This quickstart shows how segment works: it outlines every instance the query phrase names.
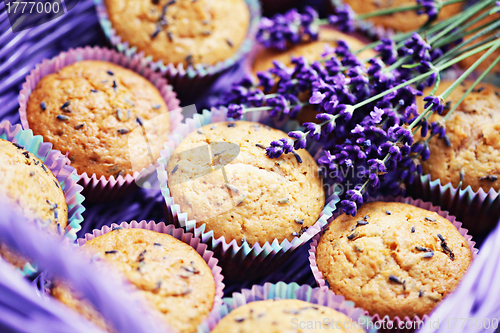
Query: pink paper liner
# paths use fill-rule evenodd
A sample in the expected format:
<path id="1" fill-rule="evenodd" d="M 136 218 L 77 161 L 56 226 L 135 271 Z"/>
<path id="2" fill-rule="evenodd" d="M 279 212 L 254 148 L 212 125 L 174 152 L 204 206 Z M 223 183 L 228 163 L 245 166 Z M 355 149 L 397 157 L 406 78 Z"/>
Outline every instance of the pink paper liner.
<path id="1" fill-rule="evenodd" d="M 57 56 L 49 60 L 45 59 L 34 68 L 26 78 L 26 82 L 22 86 L 20 93 L 19 100 L 20 105 L 19 110 L 20 118 L 24 129 L 29 129 L 26 111 L 28 101 L 31 94 L 40 80 L 45 76 L 54 73 L 67 66 L 79 61 L 88 60 L 100 60 L 110 62 L 131 70 L 141 75 L 153 83 L 159 91 L 167 105 L 169 111 L 172 131 L 180 124 L 183 118 L 179 100 L 175 97 L 177 96 L 173 89 L 163 77 L 149 68 L 149 62 L 140 55 L 134 55 L 129 57 L 125 55 L 109 49 L 97 47 L 75 48 L 61 53 Z M 108 178 L 102 176 L 99 178 L 94 174 L 90 175 L 85 172 L 79 175 L 80 179 L 79 183 L 84 187 L 84 194 L 89 201 L 96 202 L 113 200 L 123 196 L 137 188 L 135 181 L 141 178 L 145 175 L 144 169 L 140 173 L 136 171 L 133 175 L 120 176 L 116 177 L 112 176 Z M 146 174 L 150 171 L 147 167 Z M 67 164 L 71 163 L 68 158 Z"/>
<path id="2" fill-rule="evenodd" d="M 200 238 L 195 237 L 190 233 L 185 233 L 183 229 L 175 228 L 172 224 L 167 225 L 163 222 L 157 223 L 153 221 L 148 222 L 144 220 L 138 222 L 134 220 L 129 223 L 125 222 L 118 224 L 114 223 L 109 226 L 104 226 L 100 229 L 94 229 L 90 235 L 90 233 L 86 233 L 84 238 L 77 239 L 78 246 L 81 246 L 90 240 L 114 230 L 114 228 L 120 227 L 126 229 L 142 229 L 155 231 L 159 233 L 167 234 L 193 247 L 205 261 L 211 270 L 215 283 L 215 296 L 211 313 L 222 304 L 222 299 L 224 295 L 224 283 L 222 282 L 224 278 L 221 267 L 218 264 L 218 259 L 214 257 L 214 253 L 207 249 L 207 245 L 201 242 Z"/>
<path id="3" fill-rule="evenodd" d="M 307 242 L 326 225 L 334 210 L 339 198 L 336 193 L 325 199 L 325 206 L 315 224 L 307 229 L 300 237 L 295 237 L 291 242 L 286 239 L 280 243 L 276 238 L 272 243 L 267 242 L 263 245 L 256 243 L 251 246 L 246 242 L 239 246 L 235 240 L 227 242 L 223 236 L 216 239 L 212 231 L 205 231 L 206 224 L 196 227 L 196 220 L 190 220 L 186 213 L 182 212 L 171 196 L 168 187 L 168 175 L 166 171 L 166 165 L 171 154 L 185 136 L 202 126 L 212 123 L 227 121 L 231 121 L 224 110 L 213 108 L 211 112 L 206 110 L 202 114 L 198 114 L 178 126 L 176 133 L 165 144 L 165 149 L 161 151 L 157 172 L 161 190 L 167 206 L 168 214 L 172 218 L 175 225 L 183 228 L 188 232 L 192 232 L 196 237 L 200 237 L 218 257 L 227 279 L 236 280 L 256 278 L 263 276 L 277 269 L 279 265 L 292 255 L 294 251 Z M 280 129 L 286 132 L 297 129 L 298 125 L 297 121 L 276 121 L 268 117 L 268 112 L 262 112 L 246 113 L 244 120 L 257 122 Z M 314 141 L 307 149 L 313 157 L 319 154 L 323 146 Z"/>
<path id="4" fill-rule="evenodd" d="M 425 202 L 420 199 L 414 200 L 416 199 L 401 197 L 379 197 L 371 198 L 366 202 L 380 201 L 389 202 L 397 202 L 410 204 L 420 208 L 435 212 L 448 220 L 456 227 L 458 231 L 466 240 L 472 253 L 474 260 L 479 250 L 475 247 L 476 242 L 472 241 L 472 236 L 468 234 L 468 230 L 461 227 L 463 223 L 456 221 L 456 217 L 451 215 L 446 211 L 442 211 L 440 207 L 436 206 L 429 202 Z M 383 323 L 387 326 L 393 327 L 398 329 L 380 329 L 379 332 L 384 332 L 388 331 L 393 332 L 413 332 L 419 323 L 425 322 L 429 317 L 428 315 L 424 315 L 421 319 L 418 315 L 413 318 L 406 317 L 402 319 L 396 316 L 391 320 L 389 316 L 381 317 L 377 314 L 371 316 L 373 322 Z M 309 259 L 311 270 L 319 288 L 329 290 L 327 283 L 323 276 L 322 272 L 318 268 L 316 260 L 316 250 L 322 233 L 319 233 L 313 238 L 309 252 Z M 341 215 L 338 211 L 333 215 L 332 220 Z M 411 327 L 411 328 L 404 327 L 408 322 Z M 365 314 L 370 314 L 367 310 Z"/>
<path id="5" fill-rule="evenodd" d="M 275 284 L 267 283 L 263 285 L 255 285 L 250 289 L 242 289 L 241 292 L 234 292 L 231 298 L 225 298 L 224 303 L 217 311 L 213 311 L 209 317 L 198 327 L 198 333 L 209 333 L 219 322 L 224 317 L 231 311 L 239 307 L 252 302 L 257 301 L 275 299 L 286 299 L 299 300 L 328 307 L 336 310 L 346 315 L 354 321 L 352 322 L 358 322 L 362 317 L 366 317 L 363 309 L 355 307 L 353 302 L 346 301 L 344 297 L 339 295 L 335 295 L 332 291 L 319 288 L 313 288 L 308 285 L 299 286 L 298 284 L 294 283 L 287 284 L 283 282 L 279 282 Z M 364 319 L 369 320 L 369 318 Z"/>

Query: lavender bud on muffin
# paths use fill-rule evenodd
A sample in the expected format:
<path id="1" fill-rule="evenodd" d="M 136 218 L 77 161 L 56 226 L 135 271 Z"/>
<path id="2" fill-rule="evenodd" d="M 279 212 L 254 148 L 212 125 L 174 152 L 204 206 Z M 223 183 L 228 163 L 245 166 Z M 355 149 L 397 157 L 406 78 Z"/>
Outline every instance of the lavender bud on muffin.
<path id="1" fill-rule="evenodd" d="M 343 333 L 361 333 L 365 331 L 359 325 L 344 314 L 328 307 L 310 303 L 300 300 L 285 299 L 281 300 L 273 300 L 257 301 L 248 303 L 235 309 L 222 319 L 212 331 L 212 333 L 224 333 L 229 332 L 252 333 L 283 332 L 323 332 L 331 330 Z"/>
<path id="2" fill-rule="evenodd" d="M 113 28 L 123 41 L 152 57 L 155 62 L 161 60 L 165 64 L 183 64 L 184 68 L 192 65 L 201 64 L 213 65 L 230 57 L 235 53 L 246 37 L 250 21 L 250 12 L 244 0 L 220 0 L 216 1 L 204 0 L 175 0 L 142 1 L 132 0 L 105 0 L 106 9 Z"/>
<path id="3" fill-rule="evenodd" d="M 166 104 L 157 88 L 150 82 L 139 74 L 109 62 L 88 60 L 77 62 L 41 79 L 32 93 L 27 104 L 27 119 L 30 127 L 36 135 L 41 135 L 64 154 L 68 154 L 72 166 L 76 168 L 79 174 L 85 173 L 105 178 L 131 175 L 155 162 L 170 130 L 170 121 Z"/>
<path id="4" fill-rule="evenodd" d="M 135 229 L 117 229 L 88 241 L 82 246 L 82 250 L 91 256 L 92 260 L 108 265 L 122 275 L 125 281 L 130 283 L 138 299 L 148 305 L 153 310 L 152 315 L 161 319 L 169 326 L 182 333 L 191 333 L 196 331 L 196 327 L 207 317 L 212 308 L 215 296 L 215 282 L 210 268 L 201 256 L 189 245 L 169 235 L 160 233 L 153 230 Z M 105 320 L 90 304 L 87 300 L 76 293 L 64 283 L 56 282 L 51 291 L 52 296 L 76 311 L 102 328 L 113 333 L 113 328 L 108 326 Z"/>
<path id="5" fill-rule="evenodd" d="M 392 319 L 417 316 L 421 318 L 432 311 L 446 295 L 455 289 L 472 261 L 472 255 L 468 243 L 451 222 L 436 213 L 408 204 L 392 202 L 373 202 L 362 205 L 355 217 L 344 214 L 335 219 L 320 238 L 316 254 L 317 265 L 332 291 L 350 300 L 373 315 L 377 314 L 381 317 L 388 316 Z"/>

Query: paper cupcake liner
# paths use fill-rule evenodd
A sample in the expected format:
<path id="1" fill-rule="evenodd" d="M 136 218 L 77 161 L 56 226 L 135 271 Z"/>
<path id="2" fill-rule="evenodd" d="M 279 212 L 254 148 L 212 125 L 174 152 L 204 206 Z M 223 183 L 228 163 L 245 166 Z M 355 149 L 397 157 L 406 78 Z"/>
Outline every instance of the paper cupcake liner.
<path id="1" fill-rule="evenodd" d="M 81 246 L 90 240 L 114 230 L 115 228 L 120 227 L 126 229 L 141 229 L 150 230 L 169 235 L 193 247 L 205 261 L 211 270 L 215 283 L 215 295 L 212 312 L 222 304 L 222 299 L 224 295 L 224 285 L 223 281 L 224 277 L 221 272 L 222 270 L 218 263 L 218 259 L 214 257 L 214 253 L 207 249 L 207 245 L 202 243 L 200 238 L 194 237 L 192 233 L 185 233 L 183 229 L 175 228 L 174 225 L 167 225 L 163 222 L 157 223 L 153 221 L 148 222 L 144 220 L 140 222 L 132 221 L 130 223 L 124 222 L 118 224 L 114 223 L 109 226 L 104 226 L 100 229 L 95 229 L 90 233 L 85 234 L 85 237 L 77 239 L 78 246 Z"/>
<path id="2" fill-rule="evenodd" d="M 423 199 L 441 207 L 456 216 L 468 228 L 470 232 L 476 235 L 484 234 L 494 228 L 497 223 L 500 216 L 500 191 L 496 191 L 492 188 L 487 192 L 481 188 L 477 191 L 473 191 L 470 185 L 464 189 L 456 188 L 450 183 L 442 184 L 440 178 L 432 181 L 430 175 L 423 175 L 415 179 L 415 183 L 408 187 L 407 194 L 413 197 L 417 196 Z"/>
<path id="3" fill-rule="evenodd" d="M 64 193 L 66 202 L 68 207 L 68 223 L 64 230 L 63 237 L 73 241 L 77 238 L 76 234 L 81 228 L 81 224 L 83 220 L 82 214 L 85 210 L 82 204 L 84 197 L 81 193 L 83 188 L 77 184 L 79 179 L 75 169 L 67 164 L 67 159 L 57 150 L 52 149 L 52 143 L 44 142 L 42 136 L 38 135 L 34 136 L 32 130 L 23 130 L 20 124 L 12 125 L 9 121 L 5 121 L 0 124 L 0 138 L 12 142 L 19 144 L 42 161 L 53 174 L 59 182 Z M 37 271 L 36 264 L 27 262 L 21 271 L 24 276 L 33 276 Z"/>
<path id="4" fill-rule="evenodd" d="M 112 46 L 121 53 L 131 56 L 137 54 L 144 55 L 150 66 L 153 70 L 161 72 L 175 88 L 176 92 L 183 98 L 192 95 L 194 90 L 198 93 L 207 88 L 223 73 L 226 72 L 247 55 L 253 45 L 256 33 L 257 33 L 261 15 L 261 10 L 259 1 L 255 0 L 245 0 L 248 6 L 250 14 L 250 22 L 247 35 L 237 51 L 230 57 L 213 65 L 208 65 L 198 64 L 184 68 L 183 64 L 176 65 L 172 63 L 165 64 L 161 59 L 153 63 L 152 57 L 142 52 L 138 53 L 137 48 L 125 41 L 123 41 L 113 28 L 110 20 L 103 0 L 94 0 L 99 21 L 102 29 L 106 37 Z"/>
<path id="5" fill-rule="evenodd" d="M 308 285 L 299 285 L 295 283 L 288 284 L 283 282 L 279 282 L 275 284 L 267 283 L 261 286 L 256 284 L 250 289 L 244 289 L 240 292 L 236 292 L 229 298 L 224 298 L 224 303 L 205 320 L 198 328 L 198 333 L 209 333 L 219 322 L 223 318 L 233 310 L 248 303 L 256 301 L 276 299 L 285 299 L 300 300 L 334 309 L 344 314 L 350 318 L 353 323 L 357 323 L 369 333 L 376 332 L 376 330 L 370 330 L 368 327 L 369 317 L 364 314 L 365 310 L 355 307 L 353 302 L 346 301 L 343 296 L 336 295 L 331 291 L 318 288 L 313 288 Z"/>
<path id="6" fill-rule="evenodd" d="M 28 101 L 31 94 L 40 80 L 45 76 L 57 72 L 62 68 L 79 61 L 88 60 L 100 60 L 110 62 L 131 70 L 141 75 L 150 81 L 158 89 L 168 106 L 172 130 L 182 121 L 182 110 L 179 105 L 180 104 L 173 89 L 161 75 L 148 68 L 148 61 L 139 55 L 134 55 L 129 57 L 109 49 L 97 47 L 86 47 L 82 48 L 71 49 L 67 52 L 63 52 L 50 60 L 46 59 L 35 67 L 26 78 L 26 82 L 23 84 L 19 99 L 20 106 L 19 111 L 21 122 L 24 129 L 29 129 L 26 110 Z M 113 200 L 125 195 L 133 190 L 137 189 L 135 182 L 150 173 L 148 170 L 140 172 L 136 171 L 133 175 L 120 176 L 116 177 L 112 176 L 108 178 L 102 176 L 99 178 L 94 174 L 80 173 L 80 183 L 84 188 L 84 193 L 88 201 L 97 202 Z"/>
<path id="7" fill-rule="evenodd" d="M 336 208 L 339 198 L 335 193 L 326 199 L 326 204 L 316 223 L 305 231 L 300 237 L 296 237 L 291 241 L 285 239 L 281 243 L 276 239 L 271 243 L 267 242 L 262 246 L 256 242 L 252 247 L 246 242 L 239 246 L 235 239 L 229 242 L 222 236 L 216 239 L 213 232 L 206 230 L 206 224 L 196 227 L 196 220 L 192 220 L 187 214 L 182 212 L 179 206 L 171 195 L 167 184 L 168 176 L 166 170 L 166 166 L 171 155 L 183 138 L 193 131 L 207 124 L 229 120 L 224 110 L 214 108 L 211 112 L 205 109 L 202 114 L 197 114 L 178 127 L 174 136 L 165 144 L 165 148 L 162 152 L 157 171 L 160 187 L 167 206 L 169 215 L 173 218 L 173 222 L 203 240 L 219 259 L 227 279 L 237 280 L 243 278 L 247 280 L 268 274 L 278 268 L 281 263 L 292 255 L 294 251 L 308 241 L 324 227 Z M 267 112 L 252 112 L 245 115 L 245 120 L 257 122 L 287 131 L 297 129 L 299 125 L 296 121 L 274 121 L 267 116 Z M 319 154 L 322 146 L 314 141 L 308 148 L 312 156 Z"/>
<path id="8" fill-rule="evenodd" d="M 466 240 L 474 259 L 479 251 L 475 246 L 476 242 L 472 241 L 472 236 L 468 235 L 468 230 L 463 228 L 461 222 L 456 221 L 456 217 L 451 215 L 446 211 L 441 210 L 441 208 L 433 205 L 429 202 L 425 202 L 420 199 L 415 200 L 411 198 L 400 197 L 382 197 L 370 198 L 367 202 L 377 201 L 406 203 L 424 209 L 435 212 L 450 221 L 456 227 L 458 231 Z M 381 317 L 377 314 L 371 316 L 373 323 L 377 323 L 379 332 L 412 332 L 428 319 L 429 315 L 424 315 L 421 319 L 418 315 L 413 318 L 408 317 L 400 318 L 399 317 L 389 318 L 389 316 Z M 322 273 L 318 268 L 316 260 L 316 251 L 322 233 L 319 233 L 313 238 L 309 252 L 309 259 L 311 270 L 320 289 L 329 290 L 327 282 L 324 278 Z M 342 214 L 338 211 L 333 216 L 334 219 Z M 366 310 L 366 315 L 370 314 Z"/>

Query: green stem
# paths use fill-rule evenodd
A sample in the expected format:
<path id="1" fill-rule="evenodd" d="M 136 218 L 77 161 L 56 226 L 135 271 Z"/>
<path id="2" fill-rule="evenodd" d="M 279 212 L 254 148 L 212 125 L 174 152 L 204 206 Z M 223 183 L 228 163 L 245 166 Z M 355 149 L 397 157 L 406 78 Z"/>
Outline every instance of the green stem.
<path id="1" fill-rule="evenodd" d="M 469 57 L 484 50 L 496 45 L 495 50 L 500 44 L 500 39 L 497 40 L 484 45 L 466 53 L 442 65 L 437 66 L 435 70 L 429 71 L 420 75 L 386 91 L 363 101 L 353 106 L 354 109 L 361 107 L 379 99 L 393 92 L 394 91 L 416 82 L 426 78 L 436 71 L 441 71 L 448 68 L 464 59 Z"/>
<path id="2" fill-rule="evenodd" d="M 453 112 L 454 112 L 467 96 L 484 78 L 496 65 L 496 64 L 500 62 L 500 56 L 498 56 L 489 66 L 474 82 L 467 90 L 464 94 L 459 100 L 450 110 L 443 119 L 445 123 L 449 118 Z"/>
<path id="3" fill-rule="evenodd" d="M 421 5 L 414 5 L 412 6 L 403 6 L 378 10 L 368 13 L 360 15 L 357 15 L 357 18 L 362 20 L 373 17 L 387 15 L 399 12 L 418 10 L 423 8 L 423 6 Z M 443 6 L 445 6 L 466 1 L 467 0 L 450 0 L 443 3 Z"/>
<path id="4" fill-rule="evenodd" d="M 485 8 L 491 4 L 495 3 L 495 0 L 485 0 L 487 1 L 482 1 L 475 5 L 471 7 L 476 10 L 469 10 L 465 11 L 463 16 L 458 18 L 453 18 L 453 23 L 452 23 L 444 29 L 435 35 L 429 40 L 429 44 L 433 45 L 437 41 L 446 36 L 449 32 L 458 27 L 475 14 L 476 12 Z"/>

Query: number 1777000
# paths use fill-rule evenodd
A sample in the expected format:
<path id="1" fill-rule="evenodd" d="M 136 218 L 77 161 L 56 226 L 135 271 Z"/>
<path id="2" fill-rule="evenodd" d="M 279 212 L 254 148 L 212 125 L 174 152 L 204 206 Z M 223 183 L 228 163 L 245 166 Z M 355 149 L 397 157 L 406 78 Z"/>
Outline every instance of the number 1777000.
<path id="1" fill-rule="evenodd" d="M 6 2 L 7 10 L 8 15 L 12 13 L 14 14 L 19 13 L 23 14 L 24 13 L 58 13 L 60 10 L 60 6 L 58 2 L 47 2 L 43 3 L 41 2 L 21 2 L 18 1 L 14 2 Z"/>

